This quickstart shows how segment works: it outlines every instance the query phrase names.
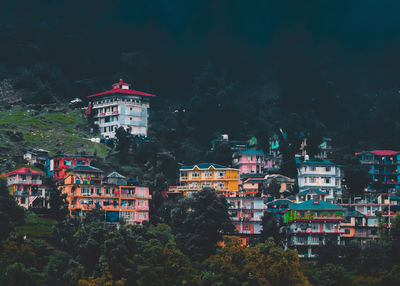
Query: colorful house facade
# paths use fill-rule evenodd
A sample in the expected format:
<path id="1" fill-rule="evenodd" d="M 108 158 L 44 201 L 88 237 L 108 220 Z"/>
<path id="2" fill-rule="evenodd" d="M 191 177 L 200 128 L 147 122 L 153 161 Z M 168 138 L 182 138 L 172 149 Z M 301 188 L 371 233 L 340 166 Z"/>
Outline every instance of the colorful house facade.
<path id="1" fill-rule="evenodd" d="M 32 207 L 35 208 L 41 208 L 46 207 L 46 192 L 44 187 L 42 184 L 42 173 L 29 168 L 21 168 L 5 174 L 7 176 L 7 180 L 11 195 L 15 197 L 19 205 L 27 209 Z"/>
<path id="2" fill-rule="evenodd" d="M 106 91 L 88 96 L 90 103 L 88 109 L 88 113 L 93 115 L 94 122 L 99 128 L 102 135 L 106 138 L 115 138 L 115 131 L 120 127 L 124 127 L 125 130 L 130 130 L 131 135 L 147 136 L 148 124 L 148 119 L 149 99 L 155 95 L 130 89 L 130 84 L 125 83 L 121 80 L 117 83 L 113 84 L 111 90 Z"/>
<path id="3" fill-rule="evenodd" d="M 299 190 L 303 191 L 311 188 L 320 190 L 329 194 L 325 197 L 326 201 L 332 203 L 337 201 L 341 199 L 342 193 L 342 185 L 343 172 L 340 165 L 338 165 L 328 160 L 321 160 L 313 159 L 302 161 L 298 158 L 296 158 L 298 178 L 298 182 Z"/>
<path id="4" fill-rule="evenodd" d="M 292 204 L 284 215 L 284 221 L 287 227 L 287 231 L 288 235 L 287 240 L 287 247 L 297 250 L 300 258 L 315 258 L 317 248 L 325 246 L 328 242 L 338 245 L 343 245 L 343 241 L 341 240 L 341 236 L 344 232 L 341 228 L 341 222 L 345 221 L 344 213 L 346 209 L 340 206 L 316 199 L 296 204 Z"/>
<path id="5" fill-rule="evenodd" d="M 103 171 L 94 167 L 87 165 L 79 165 L 69 169 L 61 187 L 63 193 L 67 195 L 67 200 L 69 204 L 69 208 L 72 215 L 83 214 L 94 209 L 101 209 L 105 211 L 106 221 L 111 222 L 118 222 L 122 219 L 128 224 L 142 223 L 149 220 L 149 200 L 151 200 L 151 196 L 147 187 L 118 185 L 118 181 L 108 180 L 103 181 Z M 112 178 L 116 178 L 115 173 L 111 176 L 107 176 L 108 179 Z"/>
<path id="6" fill-rule="evenodd" d="M 65 178 L 67 170 L 74 167 L 78 165 L 90 165 L 94 158 L 93 156 L 81 155 L 75 155 L 59 154 L 55 156 L 48 159 L 46 164 L 47 174 L 55 180 L 62 180 Z"/>
<path id="7" fill-rule="evenodd" d="M 384 189 L 400 189 L 400 151 L 386 150 L 376 150 L 372 151 L 366 151 L 355 154 L 360 160 L 361 164 L 368 168 L 368 172 L 370 176 L 370 188 L 377 184 L 377 183 L 381 184 Z"/>
<path id="8" fill-rule="evenodd" d="M 239 170 L 237 169 L 224 166 L 212 163 L 202 163 L 197 165 L 183 166 L 180 169 L 180 179 L 179 177 L 180 185 L 178 186 L 172 186 L 168 189 L 170 194 L 177 193 L 185 195 L 183 196 L 189 195 L 193 192 L 200 191 L 205 188 L 212 188 L 227 195 L 234 193 L 239 191 Z"/>
<path id="9" fill-rule="evenodd" d="M 239 174 L 246 174 L 263 173 L 263 168 L 265 155 L 263 150 L 255 150 L 249 149 L 249 150 L 234 152 L 233 157 L 232 163 L 233 167 L 239 169 Z"/>
<path id="10" fill-rule="evenodd" d="M 303 190 L 296 194 L 296 202 L 299 203 L 307 201 L 313 199 L 317 199 L 323 201 L 325 201 L 325 199 L 328 194 L 327 192 L 322 191 L 318 189 L 314 189 L 310 188 L 310 189 Z"/>
<path id="11" fill-rule="evenodd" d="M 264 201 L 261 197 L 242 195 L 236 196 L 230 196 L 226 198 L 230 205 L 229 212 L 232 222 L 241 236 L 247 238 L 251 236 L 260 234 L 262 229 L 262 219 L 264 212 Z"/>

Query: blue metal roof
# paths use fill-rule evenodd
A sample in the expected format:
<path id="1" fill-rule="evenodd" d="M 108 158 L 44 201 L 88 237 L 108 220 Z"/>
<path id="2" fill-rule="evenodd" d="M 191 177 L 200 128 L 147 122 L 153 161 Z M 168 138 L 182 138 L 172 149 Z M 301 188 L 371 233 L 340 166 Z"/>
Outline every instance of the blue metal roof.
<path id="1" fill-rule="evenodd" d="M 217 164 L 213 163 L 201 163 L 199 164 L 187 166 L 183 166 L 179 169 L 182 170 L 190 170 L 195 169 L 193 168 L 197 166 L 200 170 L 206 170 L 210 168 L 212 166 L 216 169 L 231 169 L 231 168 Z"/>

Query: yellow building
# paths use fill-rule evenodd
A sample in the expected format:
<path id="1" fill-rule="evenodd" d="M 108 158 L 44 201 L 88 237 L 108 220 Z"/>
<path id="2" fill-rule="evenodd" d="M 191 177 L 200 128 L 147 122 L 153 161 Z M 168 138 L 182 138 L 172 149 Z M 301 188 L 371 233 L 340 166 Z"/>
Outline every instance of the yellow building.
<path id="1" fill-rule="evenodd" d="M 194 191 L 199 191 L 205 188 L 212 188 L 219 192 L 223 192 L 227 194 L 231 192 L 239 192 L 239 170 L 212 163 L 202 163 L 196 165 L 180 167 L 180 186 L 173 186 L 169 188 L 169 193 L 183 193 L 185 196 Z"/>

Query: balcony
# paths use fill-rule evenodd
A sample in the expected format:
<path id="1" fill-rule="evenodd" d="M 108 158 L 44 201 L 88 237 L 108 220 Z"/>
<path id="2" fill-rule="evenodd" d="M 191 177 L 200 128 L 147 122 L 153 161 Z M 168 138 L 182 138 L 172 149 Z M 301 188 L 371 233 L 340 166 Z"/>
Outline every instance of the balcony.
<path id="1" fill-rule="evenodd" d="M 38 179 L 36 180 L 27 179 L 17 178 L 18 179 L 9 180 L 9 185 L 17 184 L 26 185 L 41 185 L 42 183 L 42 181 Z"/>
<path id="2" fill-rule="evenodd" d="M 94 117 L 95 118 L 100 118 L 108 116 L 118 115 L 119 113 L 119 111 L 117 110 L 113 111 L 110 111 L 101 113 L 97 113 Z"/>

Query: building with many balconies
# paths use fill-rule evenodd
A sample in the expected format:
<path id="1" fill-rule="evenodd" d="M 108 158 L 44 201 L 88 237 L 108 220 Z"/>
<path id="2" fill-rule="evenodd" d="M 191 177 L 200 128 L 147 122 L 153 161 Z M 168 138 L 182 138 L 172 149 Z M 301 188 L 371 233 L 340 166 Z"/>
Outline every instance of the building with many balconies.
<path id="1" fill-rule="evenodd" d="M 400 151 L 384 150 L 376 150 L 372 151 L 366 151 L 355 154 L 360 160 L 361 164 L 368 167 L 368 171 L 370 176 L 370 187 L 376 187 L 379 183 L 385 190 L 394 189 L 400 189 Z"/>
<path id="2" fill-rule="evenodd" d="M 180 179 L 179 177 L 180 185 L 178 186 L 173 186 L 169 187 L 169 194 L 182 194 L 185 196 L 196 191 L 200 191 L 205 188 L 212 188 L 227 195 L 238 192 L 239 188 L 239 170 L 212 163 L 202 163 L 194 165 L 180 167 Z"/>
<path id="3" fill-rule="evenodd" d="M 148 124 L 148 119 L 149 99 L 155 95 L 130 89 L 130 84 L 125 83 L 121 80 L 117 83 L 113 84 L 111 90 L 106 91 L 88 96 L 90 101 L 87 113 L 92 115 L 94 119 L 94 123 L 98 125 L 100 133 L 106 138 L 115 138 L 115 132 L 119 127 L 123 127 L 133 135 L 147 136 Z"/>
<path id="4" fill-rule="evenodd" d="M 33 207 L 34 208 L 39 208 L 46 207 L 46 192 L 44 187 L 42 184 L 42 173 L 29 168 L 21 168 L 5 174 L 7 177 L 8 185 L 10 189 L 10 194 L 14 196 L 17 200 L 18 204 L 26 209 Z"/>
<path id="5" fill-rule="evenodd" d="M 233 158 L 232 163 L 233 167 L 237 168 L 239 169 L 239 173 L 240 175 L 245 174 L 256 174 L 263 173 L 264 158 L 265 156 L 264 151 L 260 150 L 254 150 L 251 149 L 243 151 L 238 151 L 234 153 L 233 154 Z"/>
<path id="6" fill-rule="evenodd" d="M 245 195 L 238 195 L 240 194 L 226 197 L 227 200 L 230 205 L 229 212 L 232 222 L 241 236 L 248 239 L 252 236 L 260 234 L 262 229 L 262 219 L 264 212 L 264 199 L 261 197 Z"/>
<path id="7" fill-rule="evenodd" d="M 67 200 L 69 204 L 69 208 L 72 215 L 83 214 L 94 209 L 101 209 L 105 211 L 106 222 L 118 222 L 123 219 L 127 224 L 141 223 L 149 220 L 149 202 L 151 196 L 147 187 L 120 185 L 126 183 L 121 175 L 113 172 L 103 180 L 103 171 L 94 167 L 87 165 L 82 166 L 78 165 L 68 170 L 67 174 L 61 187 L 63 193 L 67 195 Z"/>
<path id="8" fill-rule="evenodd" d="M 286 246 L 297 250 L 300 258 L 315 258 L 316 256 L 317 249 L 327 244 L 328 242 L 337 245 L 343 245 L 343 241 L 341 239 L 341 234 L 345 233 L 341 228 L 341 222 L 345 221 L 344 213 L 346 209 L 340 206 L 316 199 L 296 204 L 290 205 L 284 216 L 284 221 L 287 227 L 287 234 L 288 234 Z"/>
<path id="9" fill-rule="evenodd" d="M 318 189 L 324 192 L 328 193 L 325 200 L 332 203 L 337 201 L 341 198 L 342 194 L 342 187 L 341 183 L 343 176 L 343 172 L 340 165 L 338 165 L 328 160 L 320 160 L 314 159 L 302 161 L 301 162 L 300 158 L 296 158 L 298 177 L 298 182 L 299 190 L 302 191 L 312 188 L 313 189 Z"/>

